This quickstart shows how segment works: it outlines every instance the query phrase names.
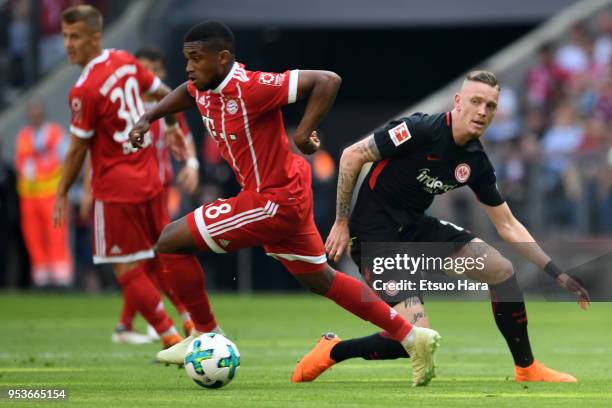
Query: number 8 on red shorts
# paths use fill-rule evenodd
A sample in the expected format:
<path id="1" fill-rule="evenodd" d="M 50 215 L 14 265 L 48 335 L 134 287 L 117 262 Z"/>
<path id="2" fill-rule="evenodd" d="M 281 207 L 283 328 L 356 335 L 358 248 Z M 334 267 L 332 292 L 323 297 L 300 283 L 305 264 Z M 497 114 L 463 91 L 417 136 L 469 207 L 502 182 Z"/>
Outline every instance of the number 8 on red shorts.
<path id="1" fill-rule="evenodd" d="M 295 204 L 280 205 L 259 193 L 251 191 L 243 191 L 236 196 L 226 199 L 219 199 L 198 208 L 187 216 L 187 221 L 195 241 L 200 249 L 223 253 L 254 246 L 263 246 L 267 254 L 281 261 L 291 273 L 313 272 L 322 269 L 326 262 L 324 245 L 312 218 L 312 198 L 304 200 L 295 200 Z"/>

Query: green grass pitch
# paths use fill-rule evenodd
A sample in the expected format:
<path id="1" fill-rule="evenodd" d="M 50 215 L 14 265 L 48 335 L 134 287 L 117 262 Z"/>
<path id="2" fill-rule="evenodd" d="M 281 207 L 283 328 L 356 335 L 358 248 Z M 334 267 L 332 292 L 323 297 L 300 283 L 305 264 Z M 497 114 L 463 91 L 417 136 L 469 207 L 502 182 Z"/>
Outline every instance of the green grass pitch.
<path id="1" fill-rule="evenodd" d="M 292 385 L 289 380 L 295 361 L 312 346 L 320 333 L 333 329 L 343 338 L 371 334 L 375 328 L 343 311 L 328 300 L 309 294 L 252 296 L 212 295 L 216 314 L 225 331 L 241 350 L 241 368 L 235 380 L 227 387 L 217 390 L 201 389 L 188 378 L 183 370 L 152 363 L 158 345 L 135 346 L 111 344 L 110 338 L 120 307 L 119 296 L 45 295 L 1 293 L 0 298 L 0 388 L 20 387 L 65 388 L 69 390 L 69 401 L 60 404 L 90 407 L 257 407 L 261 406 L 322 407 L 384 406 L 397 407 L 455 407 L 460 406 L 529 407 L 533 406 L 612 407 L 612 303 L 595 303 L 587 313 L 570 303 L 528 303 L 530 336 L 537 359 L 554 368 L 568 371 L 579 378 L 579 384 L 520 384 L 512 381 L 513 367 L 509 353 L 493 322 L 489 304 L 428 301 L 426 306 L 433 325 L 444 337 L 438 356 L 438 375 L 428 387 L 415 389 L 410 386 L 410 369 L 408 360 L 378 361 L 351 360 L 336 366 L 313 383 Z M 0 405 L 31 406 L 49 406 L 49 402 L 11 402 L 0 398 Z"/>

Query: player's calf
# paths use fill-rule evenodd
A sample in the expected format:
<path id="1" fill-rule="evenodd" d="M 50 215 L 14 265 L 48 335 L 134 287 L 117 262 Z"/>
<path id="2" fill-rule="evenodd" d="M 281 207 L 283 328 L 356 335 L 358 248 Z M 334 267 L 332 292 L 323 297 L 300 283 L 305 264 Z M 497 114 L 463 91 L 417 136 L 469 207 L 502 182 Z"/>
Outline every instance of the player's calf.
<path id="1" fill-rule="evenodd" d="M 490 292 L 493 315 L 498 329 L 505 339 L 512 355 L 516 366 L 522 369 L 533 365 L 534 358 L 530 343 L 527 327 L 528 323 L 527 313 L 522 292 L 513 269 L 512 263 L 504 257 L 495 249 L 480 240 L 474 240 L 462 248 L 461 252 L 463 256 L 482 257 L 485 261 L 485 267 L 480 271 L 471 271 L 465 274 L 472 279 L 488 283 Z"/>
<path id="2" fill-rule="evenodd" d="M 127 298 L 133 302 L 135 309 L 140 312 L 148 323 L 155 327 L 156 331 L 161 335 L 177 333 L 172 321 L 165 311 L 159 293 L 147 275 L 144 263 L 138 263 L 136 266 L 129 270 L 120 273 L 121 269 L 127 264 L 114 264 L 113 268 L 117 276 L 118 281 Z"/>
<path id="3" fill-rule="evenodd" d="M 512 263 L 506 258 L 499 253 L 499 251 L 476 237 L 475 239 L 466 244 L 459 250 L 453 254 L 453 257 L 471 259 L 475 260 L 480 259 L 484 264 L 484 268 L 473 268 L 465 271 L 463 275 L 473 280 L 489 284 L 496 284 L 505 281 L 514 274 Z M 452 271 L 444 271 L 451 276 L 458 276 Z"/>
<path id="4" fill-rule="evenodd" d="M 196 329 L 202 332 L 209 332 L 217 326 L 208 298 L 205 287 L 205 273 L 196 257 L 192 255 L 168 254 L 160 254 L 159 258 L 166 267 L 165 277 L 173 293 L 187 309 L 188 313 L 187 317 L 191 319 Z M 192 328 L 187 329 L 190 333 Z"/>

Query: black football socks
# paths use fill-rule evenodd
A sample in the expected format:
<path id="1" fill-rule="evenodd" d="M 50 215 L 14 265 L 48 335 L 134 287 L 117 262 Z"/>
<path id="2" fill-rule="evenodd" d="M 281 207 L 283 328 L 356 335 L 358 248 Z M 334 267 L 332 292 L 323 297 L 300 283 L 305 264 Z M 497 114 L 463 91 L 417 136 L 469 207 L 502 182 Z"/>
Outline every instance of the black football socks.
<path id="1" fill-rule="evenodd" d="M 387 360 L 391 359 L 404 358 L 408 357 L 407 352 L 401 344 L 383 332 L 360 338 L 346 340 L 338 342 L 332 349 L 329 356 L 337 363 L 347 359 L 360 357 L 367 360 Z"/>
<path id="2" fill-rule="evenodd" d="M 498 284 L 493 285 L 489 285 L 493 314 L 498 328 L 504 337 L 512 354 L 516 366 L 526 367 L 532 364 L 534 359 L 530 345 L 527 329 L 528 322 L 525 305 L 522 292 L 518 285 L 517 279 L 514 273 L 510 278 Z"/>
<path id="3" fill-rule="evenodd" d="M 512 354 L 515 364 L 521 367 L 526 367 L 532 364 L 534 360 L 527 331 L 527 315 L 522 292 L 518 285 L 516 277 L 514 273 L 510 278 L 498 284 L 489 286 L 494 317 L 498 328 L 504 337 Z M 360 338 L 341 341 L 334 346 L 330 353 L 330 357 L 338 363 L 347 359 L 360 357 L 367 360 L 385 360 L 401 358 L 407 358 L 408 354 L 402 345 L 383 332 Z"/>

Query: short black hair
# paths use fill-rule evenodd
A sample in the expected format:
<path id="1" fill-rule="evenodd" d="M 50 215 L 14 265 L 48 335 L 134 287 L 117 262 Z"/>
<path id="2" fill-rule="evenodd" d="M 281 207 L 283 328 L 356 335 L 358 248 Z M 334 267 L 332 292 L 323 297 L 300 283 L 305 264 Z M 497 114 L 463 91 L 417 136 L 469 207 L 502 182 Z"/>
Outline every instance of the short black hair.
<path id="1" fill-rule="evenodd" d="M 233 55 L 235 52 L 235 38 L 230 28 L 221 22 L 215 21 L 207 21 L 193 26 L 187 33 L 184 38 L 184 42 L 197 42 L 195 41 L 207 42 L 210 47 L 215 51 L 229 50 Z"/>
<path id="2" fill-rule="evenodd" d="M 141 48 L 134 54 L 137 59 L 145 59 L 154 62 L 160 62 L 165 67 L 165 55 L 163 51 L 159 48 L 155 46 L 145 46 Z"/>

